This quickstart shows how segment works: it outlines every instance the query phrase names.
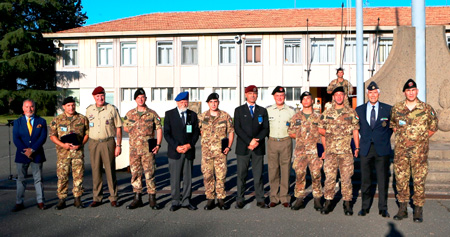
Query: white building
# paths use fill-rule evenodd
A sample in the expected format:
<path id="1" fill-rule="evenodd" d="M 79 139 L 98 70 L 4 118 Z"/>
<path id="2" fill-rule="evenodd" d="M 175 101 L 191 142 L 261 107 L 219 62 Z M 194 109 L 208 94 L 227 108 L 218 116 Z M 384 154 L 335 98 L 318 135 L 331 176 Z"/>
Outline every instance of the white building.
<path id="1" fill-rule="evenodd" d="M 90 92 L 97 86 L 103 86 L 107 92 L 107 101 L 117 106 L 122 116 L 136 105 L 132 97 L 137 87 L 143 87 L 147 94 L 149 106 L 163 117 L 165 111 L 175 106 L 173 99 L 181 91 L 189 90 L 191 101 L 203 101 L 202 111 L 208 107 L 204 102 L 209 94 L 214 91 L 219 92 L 221 103 L 220 108 L 232 114 L 235 107 L 244 102 L 243 87 L 253 84 L 260 88 L 258 104 L 265 106 L 273 103 L 271 92 L 278 84 L 287 88 L 287 103 L 295 107 L 299 102 L 299 96 L 304 91 L 310 91 L 313 95 L 327 101 L 326 87 L 335 77 L 336 69 L 342 66 L 345 70 L 345 77 L 356 87 L 355 36 L 355 9 L 340 9 L 290 9 L 286 10 L 261 10 L 157 13 L 137 16 L 44 35 L 59 41 L 61 55 L 56 64 L 58 88 L 80 99 L 79 111 L 83 113 L 88 105 L 94 102 Z M 394 8 L 364 8 L 364 80 L 368 79 L 379 70 L 388 56 L 393 43 L 392 34 L 394 28 L 401 25 L 411 25 L 411 7 Z M 450 7 L 426 7 L 426 25 L 446 25 L 446 39 L 450 42 Z"/>

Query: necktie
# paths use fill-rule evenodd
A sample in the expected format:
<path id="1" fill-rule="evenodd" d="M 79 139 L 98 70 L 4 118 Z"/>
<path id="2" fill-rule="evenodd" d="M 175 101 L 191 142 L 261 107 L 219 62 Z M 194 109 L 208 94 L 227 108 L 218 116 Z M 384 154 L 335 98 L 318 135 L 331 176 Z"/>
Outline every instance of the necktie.
<path id="1" fill-rule="evenodd" d="M 185 118 L 185 114 L 184 116 L 185 112 L 182 112 L 181 114 L 182 116 L 181 117 L 183 124 L 184 127 L 186 125 Z"/>
<path id="2" fill-rule="evenodd" d="M 28 118 L 27 125 L 30 136 L 31 136 L 32 132 L 31 118 L 32 117 Z"/>
<path id="3" fill-rule="evenodd" d="M 252 105 L 249 106 L 250 110 L 250 113 L 253 119 L 254 114 L 253 110 L 254 106 Z"/>
<path id="4" fill-rule="evenodd" d="M 371 106 L 373 107 L 371 111 L 370 121 L 370 125 L 372 129 L 374 129 L 376 120 L 375 113 L 375 106 Z"/>

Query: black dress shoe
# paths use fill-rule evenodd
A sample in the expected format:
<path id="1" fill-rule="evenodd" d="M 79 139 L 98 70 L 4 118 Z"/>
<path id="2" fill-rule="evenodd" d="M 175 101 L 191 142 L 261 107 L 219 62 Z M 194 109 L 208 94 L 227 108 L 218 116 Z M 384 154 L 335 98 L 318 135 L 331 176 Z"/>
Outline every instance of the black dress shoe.
<path id="1" fill-rule="evenodd" d="M 197 207 L 191 204 L 190 204 L 186 206 L 182 206 L 182 207 L 192 211 L 199 209 Z"/>
<path id="2" fill-rule="evenodd" d="M 245 206 L 244 202 L 240 201 L 237 201 L 235 207 L 237 209 L 241 209 Z"/>
<path id="3" fill-rule="evenodd" d="M 17 212 L 22 210 L 25 209 L 23 202 L 22 204 L 16 204 L 11 211 L 13 212 Z"/>
<path id="4" fill-rule="evenodd" d="M 362 209 L 358 212 L 358 216 L 364 216 L 369 213 L 369 209 Z"/>
<path id="5" fill-rule="evenodd" d="M 263 201 L 259 202 L 257 202 L 257 206 L 263 209 L 267 209 L 270 207 Z"/>
<path id="6" fill-rule="evenodd" d="M 387 210 L 380 210 L 379 212 L 379 216 L 380 215 L 385 218 L 390 218 L 390 215 Z"/>
<path id="7" fill-rule="evenodd" d="M 179 205 L 173 205 L 170 207 L 170 211 L 173 212 L 174 212 L 180 209 L 182 207 Z"/>

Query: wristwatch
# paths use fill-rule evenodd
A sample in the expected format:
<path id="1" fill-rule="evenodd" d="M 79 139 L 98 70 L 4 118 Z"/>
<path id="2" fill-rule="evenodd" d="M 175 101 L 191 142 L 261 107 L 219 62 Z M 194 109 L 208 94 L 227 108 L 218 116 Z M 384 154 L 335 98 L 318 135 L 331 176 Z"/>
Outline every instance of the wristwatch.
<path id="1" fill-rule="evenodd" d="M 161 147 L 161 144 L 157 144 L 156 146 Z"/>
<path id="2" fill-rule="evenodd" d="M 116 147 L 122 147 L 122 145 L 116 145 Z"/>

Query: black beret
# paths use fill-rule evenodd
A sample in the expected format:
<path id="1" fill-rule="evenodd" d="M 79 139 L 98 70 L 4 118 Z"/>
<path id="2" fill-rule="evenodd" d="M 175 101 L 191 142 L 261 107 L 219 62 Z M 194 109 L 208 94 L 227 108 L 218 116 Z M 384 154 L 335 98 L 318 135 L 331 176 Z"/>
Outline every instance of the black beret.
<path id="1" fill-rule="evenodd" d="M 344 88 L 342 86 L 338 86 L 340 87 L 336 87 L 332 92 L 332 96 L 333 95 L 337 92 L 344 92 L 345 94 Z"/>
<path id="2" fill-rule="evenodd" d="M 283 93 L 285 92 L 285 88 L 280 86 L 278 86 L 273 90 L 272 95 L 273 95 L 278 92 Z"/>
<path id="3" fill-rule="evenodd" d="M 406 89 L 417 88 L 417 84 L 416 83 L 413 79 L 409 79 L 405 84 L 403 88 L 403 93 Z"/>
<path id="4" fill-rule="evenodd" d="M 207 98 L 206 102 L 210 102 L 209 101 L 214 99 L 218 100 L 219 99 L 219 95 L 218 94 L 214 92 L 215 93 L 211 93 Z"/>
<path id="5" fill-rule="evenodd" d="M 367 90 L 370 90 L 368 91 L 379 89 L 378 85 L 373 81 L 371 82 L 370 83 L 367 88 Z"/>
<path id="6" fill-rule="evenodd" d="M 300 102 L 302 102 L 303 98 L 307 96 L 311 96 L 312 97 L 310 92 L 306 91 L 302 93 L 300 97 Z"/>
<path id="7" fill-rule="evenodd" d="M 63 101 L 62 105 L 66 105 L 68 103 L 73 103 L 71 102 L 75 103 L 75 99 L 71 96 L 67 97 L 63 100 Z"/>
<path id="8" fill-rule="evenodd" d="M 144 95 L 145 96 L 146 95 L 145 91 L 141 88 L 139 88 L 135 91 L 134 96 L 134 100 L 136 100 L 136 98 L 140 95 Z"/>

